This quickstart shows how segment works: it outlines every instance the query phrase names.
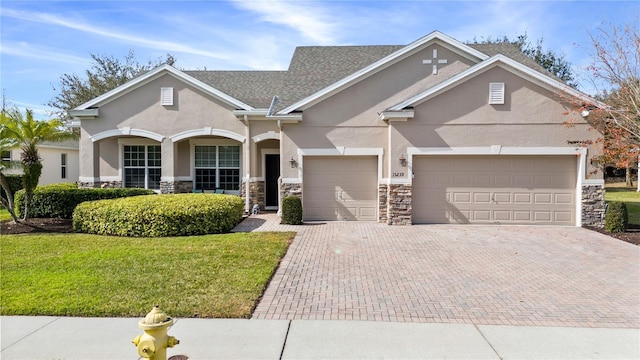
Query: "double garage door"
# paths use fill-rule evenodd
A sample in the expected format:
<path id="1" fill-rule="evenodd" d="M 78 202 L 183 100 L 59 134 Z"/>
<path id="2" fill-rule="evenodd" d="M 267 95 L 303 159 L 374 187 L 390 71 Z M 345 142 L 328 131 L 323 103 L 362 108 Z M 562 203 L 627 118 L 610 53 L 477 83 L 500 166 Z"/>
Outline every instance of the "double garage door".
<path id="1" fill-rule="evenodd" d="M 304 158 L 303 183 L 303 215 L 305 220 L 358 220 L 373 221 L 377 220 L 377 184 L 378 180 L 377 171 L 377 158 L 373 156 L 350 156 L 346 157 L 308 157 Z"/>
<path id="2" fill-rule="evenodd" d="M 417 156 L 413 158 L 412 213 L 412 223 L 544 224 L 573 226 L 576 222 L 576 194 L 577 160 L 575 156 L 504 156 Z M 303 183 L 304 220 L 358 220 L 377 221 L 378 191 L 377 158 L 373 156 L 343 157 L 308 157 L 304 158 Z"/>
<path id="3" fill-rule="evenodd" d="M 414 158 L 414 173 L 412 206 L 414 223 L 471 223 L 575 225 L 577 161 L 575 156 L 426 156 Z"/>

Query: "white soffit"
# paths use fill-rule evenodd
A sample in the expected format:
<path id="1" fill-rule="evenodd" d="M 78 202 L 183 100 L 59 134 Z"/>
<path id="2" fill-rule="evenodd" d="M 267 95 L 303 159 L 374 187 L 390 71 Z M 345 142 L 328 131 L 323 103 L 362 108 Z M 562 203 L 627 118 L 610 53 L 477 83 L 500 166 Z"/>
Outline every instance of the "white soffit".
<path id="1" fill-rule="evenodd" d="M 438 31 L 434 31 L 393 53 L 350 75 L 282 110 L 278 114 L 284 115 L 296 110 L 303 110 L 362 80 L 367 78 L 404 59 L 412 55 L 430 45 L 436 43 L 441 46 L 462 56 L 475 61 L 481 61 L 487 59 L 487 55 L 464 44 Z"/>
<path id="2" fill-rule="evenodd" d="M 168 74 L 193 86 L 229 105 L 237 109 L 250 110 L 254 108 L 218 90 L 213 87 L 202 82 L 169 65 L 165 64 L 157 67 L 138 77 L 133 79 L 122 85 L 75 108 L 74 110 L 83 110 L 92 107 L 101 106 L 110 102 L 152 81 L 157 79 L 166 74 Z"/>

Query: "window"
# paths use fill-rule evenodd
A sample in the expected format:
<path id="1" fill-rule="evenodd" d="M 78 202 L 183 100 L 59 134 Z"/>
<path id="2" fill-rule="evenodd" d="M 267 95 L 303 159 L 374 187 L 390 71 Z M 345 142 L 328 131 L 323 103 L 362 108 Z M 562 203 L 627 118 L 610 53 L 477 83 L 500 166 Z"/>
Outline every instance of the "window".
<path id="1" fill-rule="evenodd" d="M 61 153 L 61 177 L 62 179 L 66 179 L 67 177 L 67 154 L 63 153 L 62 155 Z"/>
<path id="2" fill-rule="evenodd" d="M 131 188 L 135 188 L 160 189 L 161 163 L 161 146 L 157 145 L 125 145 L 123 153 L 124 155 L 123 163 L 124 171 L 124 187 Z"/>
<path id="3" fill-rule="evenodd" d="M 489 105 L 490 104 L 504 104 L 505 87 L 505 83 L 490 83 Z"/>
<path id="4" fill-rule="evenodd" d="M 232 145 L 215 145 L 207 146 L 198 144 L 195 148 L 195 183 L 194 188 L 200 190 L 210 190 L 221 189 L 235 191 L 239 189 L 240 183 L 240 147 Z"/>
<path id="5" fill-rule="evenodd" d="M 9 150 L 5 151 L 2 151 L 0 155 L 0 161 L 5 162 L 11 161 L 11 151 Z"/>

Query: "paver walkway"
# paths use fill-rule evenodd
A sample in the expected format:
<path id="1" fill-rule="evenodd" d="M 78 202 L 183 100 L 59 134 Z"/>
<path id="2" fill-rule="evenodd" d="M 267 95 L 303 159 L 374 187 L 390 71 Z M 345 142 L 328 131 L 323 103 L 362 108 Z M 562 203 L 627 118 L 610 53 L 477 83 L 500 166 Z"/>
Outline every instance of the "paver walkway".
<path id="1" fill-rule="evenodd" d="M 491 325 L 517 325 L 640 328 L 640 248 L 589 230 L 570 227 L 429 225 L 397 226 L 364 222 L 338 222 L 316 223 L 299 226 L 282 226 L 275 214 L 261 214 L 245 220 L 235 231 L 299 231 L 253 315 L 257 319 L 312 319 L 373 320 L 407 322 L 469 323 Z"/>

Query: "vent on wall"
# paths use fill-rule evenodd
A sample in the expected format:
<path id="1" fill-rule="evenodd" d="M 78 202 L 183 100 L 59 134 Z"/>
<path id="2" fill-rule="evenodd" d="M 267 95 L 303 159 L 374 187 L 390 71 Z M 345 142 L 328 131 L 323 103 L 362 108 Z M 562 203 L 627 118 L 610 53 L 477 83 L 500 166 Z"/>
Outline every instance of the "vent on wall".
<path id="1" fill-rule="evenodd" d="M 490 83 L 489 86 L 490 84 L 489 104 L 504 104 L 505 87 L 505 83 Z"/>
<path id="2" fill-rule="evenodd" d="M 166 106 L 172 106 L 173 104 L 173 88 L 171 87 L 162 87 L 161 90 L 161 105 Z"/>

